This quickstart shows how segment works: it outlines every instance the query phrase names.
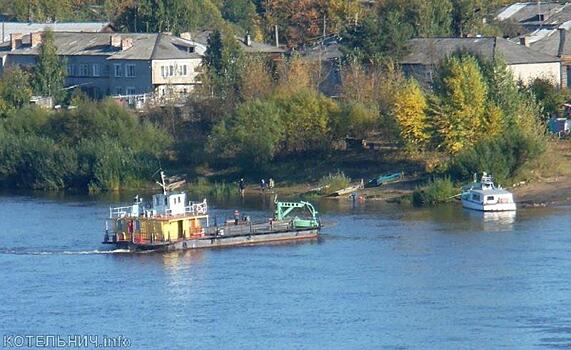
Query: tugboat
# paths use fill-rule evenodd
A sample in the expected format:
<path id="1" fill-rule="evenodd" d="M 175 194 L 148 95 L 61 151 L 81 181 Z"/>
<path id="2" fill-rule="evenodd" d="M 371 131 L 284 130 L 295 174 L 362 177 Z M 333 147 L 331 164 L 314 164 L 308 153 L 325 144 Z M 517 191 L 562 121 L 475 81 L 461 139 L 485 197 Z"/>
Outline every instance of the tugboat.
<path id="1" fill-rule="evenodd" d="M 474 182 L 471 184 L 464 187 L 461 195 L 461 199 L 463 207 L 469 209 L 477 210 L 485 212 L 514 211 L 517 209 L 511 192 L 507 191 L 500 186 L 496 186 L 493 181 L 492 176 L 484 172 L 479 183 L 477 180 L 477 174 L 474 174 Z"/>
<path id="2" fill-rule="evenodd" d="M 129 206 L 110 208 L 109 217 L 106 221 L 103 244 L 113 245 L 117 248 L 132 251 L 168 251 L 186 249 L 208 248 L 257 244 L 264 243 L 314 239 L 318 237 L 321 226 L 317 211 L 310 202 L 286 202 L 274 201 L 275 209 L 274 216 L 266 222 L 252 223 L 248 217 L 240 218 L 240 213 L 235 210 L 233 220 L 228 220 L 222 225 L 210 226 L 207 201 L 195 202 L 187 202 L 187 193 L 174 190 L 185 182 L 179 181 L 168 184 L 164 172 L 160 171 L 161 181 L 157 182 L 163 191 L 152 196 L 152 201 L 146 203 L 137 195 L 133 204 Z M 304 217 L 292 216 L 293 211 L 306 213 Z"/>

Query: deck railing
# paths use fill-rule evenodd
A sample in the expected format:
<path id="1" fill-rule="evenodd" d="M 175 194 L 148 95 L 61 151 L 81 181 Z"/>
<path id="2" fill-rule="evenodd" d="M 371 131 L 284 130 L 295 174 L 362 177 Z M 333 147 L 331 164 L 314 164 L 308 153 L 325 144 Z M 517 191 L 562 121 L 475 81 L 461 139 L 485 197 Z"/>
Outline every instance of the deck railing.
<path id="1" fill-rule="evenodd" d="M 111 207 L 110 210 L 110 218 L 118 218 L 135 216 L 139 215 L 133 215 L 133 206 L 125 206 L 123 207 L 114 207 L 116 208 Z"/>

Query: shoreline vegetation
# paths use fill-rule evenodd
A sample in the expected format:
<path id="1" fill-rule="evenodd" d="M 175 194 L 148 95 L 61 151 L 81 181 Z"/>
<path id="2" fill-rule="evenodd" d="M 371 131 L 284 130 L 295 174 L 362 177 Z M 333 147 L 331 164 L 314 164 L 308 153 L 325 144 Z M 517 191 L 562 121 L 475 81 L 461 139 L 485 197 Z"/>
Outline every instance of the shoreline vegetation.
<path id="1" fill-rule="evenodd" d="M 341 84 L 333 99 L 322 92 L 328 74 L 321 61 L 297 53 L 313 34 L 295 22 L 296 1 L 277 4 L 269 12 L 248 1 L 227 11 L 249 8 L 243 15 L 256 21 L 236 23 L 214 5 L 209 9 L 221 16 L 215 23 L 189 23 L 187 18 L 163 11 L 155 18 L 148 13 L 148 31 L 163 31 L 165 22 L 174 24 L 176 33 L 193 29 L 215 29 L 210 33 L 197 88 L 185 94 L 181 103 L 150 106 L 136 113 L 108 99 L 92 100 L 81 89 L 65 89 L 66 62 L 57 55 L 53 35 L 47 30 L 35 67 L 6 67 L 0 80 L 0 189 L 100 192 L 150 188 L 159 167 L 171 174 L 182 175 L 190 182 L 188 190 L 216 197 L 237 195 L 237 181 L 243 176 L 255 192 L 261 179 L 274 178 L 279 192 L 296 196 L 318 187 L 312 197 L 390 173 L 404 172 L 406 178 L 398 184 L 359 191 L 364 198 L 382 199 L 429 206 L 452 200 L 460 184 L 470 182 L 474 173 L 490 172 L 501 185 L 539 183 L 545 179 L 559 179 L 564 186 L 570 177 L 568 144 L 550 138 L 545 125 L 548 117 L 562 114 L 562 104 L 569 99 L 569 93 L 541 77 L 529 82 L 517 81 L 500 56 L 491 61 L 461 51 L 449 56 L 435 68 L 430 87 L 404 74 L 398 64 L 409 38 L 491 33 L 498 36 L 507 29 L 495 22 L 463 18 L 464 14 L 454 10 L 455 1 L 416 1 L 417 7 L 398 0 L 385 1 L 362 14 L 360 2 L 351 0 L 346 8 L 328 12 L 329 2 L 309 2 L 317 12 L 301 9 L 301 13 L 326 13 L 330 25 L 337 23 L 343 57 L 338 68 Z M 245 52 L 236 40 L 236 35 L 248 33 L 268 40 L 259 24 L 279 23 L 290 30 L 280 32 L 292 53 L 279 59 Z M 28 104 L 32 95 L 51 96 L 61 109 L 45 110 Z M 131 23 L 134 6 L 117 7 L 119 23 Z M 479 11 L 466 11 L 482 17 L 492 13 L 504 2 L 491 2 Z M 528 185 L 517 188 L 525 199 L 535 193 Z M 6 5 L 4 9 L 18 18 L 20 8 Z M 361 148 L 362 139 L 376 144 L 375 150 Z M 347 20 L 359 17 L 361 22 Z M 347 140 L 357 141 L 357 147 Z"/>

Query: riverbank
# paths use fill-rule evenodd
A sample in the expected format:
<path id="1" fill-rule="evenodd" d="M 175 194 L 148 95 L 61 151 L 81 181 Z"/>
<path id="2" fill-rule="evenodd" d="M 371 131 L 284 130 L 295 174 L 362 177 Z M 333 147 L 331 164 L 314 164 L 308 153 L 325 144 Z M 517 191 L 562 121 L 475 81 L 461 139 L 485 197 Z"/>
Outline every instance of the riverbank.
<path id="1" fill-rule="evenodd" d="M 513 192 L 520 207 L 549 207 L 571 205 L 571 141 L 554 141 L 550 143 L 550 149 L 545 157 L 550 158 L 546 161 L 554 164 L 548 164 L 547 169 L 537 170 L 531 179 L 513 184 L 501 184 L 506 188 Z M 395 201 L 410 196 L 418 186 L 423 184 L 429 175 L 418 171 L 416 175 L 407 175 L 399 182 L 375 188 L 363 189 L 358 191 L 359 197 L 366 200 Z M 291 197 L 302 196 L 316 186 L 316 182 L 309 182 L 305 183 L 278 184 L 274 192 L 282 196 Z M 366 181 L 368 177 L 372 177 L 377 173 L 363 169 L 361 177 Z M 254 185 L 247 189 L 248 194 L 261 193 L 260 189 Z M 356 169 L 352 168 L 354 181 L 355 184 L 360 179 L 356 176 Z M 399 163 L 393 163 L 392 168 L 397 169 Z M 418 165 L 415 170 L 421 170 Z M 381 169 L 375 169 L 378 173 Z"/>

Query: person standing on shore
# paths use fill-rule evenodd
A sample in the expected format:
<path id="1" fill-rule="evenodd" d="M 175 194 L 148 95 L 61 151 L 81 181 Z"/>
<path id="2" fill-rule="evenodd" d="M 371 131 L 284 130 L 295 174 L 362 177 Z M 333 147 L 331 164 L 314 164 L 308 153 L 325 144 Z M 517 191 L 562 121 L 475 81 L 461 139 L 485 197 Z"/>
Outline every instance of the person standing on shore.
<path id="1" fill-rule="evenodd" d="M 241 178 L 238 183 L 239 187 L 240 196 L 243 198 L 244 197 L 245 189 L 245 182 L 243 178 Z"/>

